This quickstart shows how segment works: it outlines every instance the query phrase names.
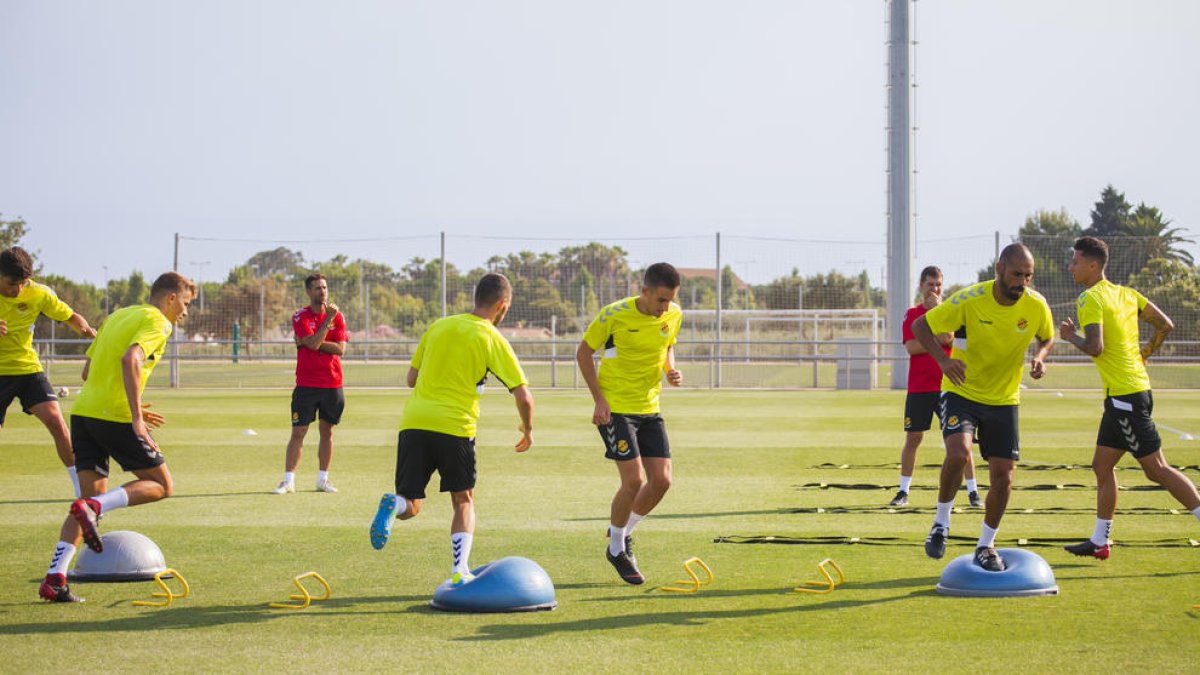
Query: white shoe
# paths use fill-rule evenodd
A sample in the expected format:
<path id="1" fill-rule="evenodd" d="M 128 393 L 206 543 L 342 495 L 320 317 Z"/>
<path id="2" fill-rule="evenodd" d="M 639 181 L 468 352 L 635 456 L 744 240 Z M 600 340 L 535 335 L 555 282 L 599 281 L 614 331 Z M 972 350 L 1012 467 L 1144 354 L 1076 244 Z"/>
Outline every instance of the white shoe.
<path id="1" fill-rule="evenodd" d="M 273 490 L 273 493 L 277 495 L 281 495 L 289 493 L 294 493 L 295 489 L 294 484 L 290 483 L 286 481 L 284 481 L 279 484 L 279 486 Z"/>
<path id="2" fill-rule="evenodd" d="M 338 492 L 337 488 L 332 484 L 332 482 L 327 479 L 323 481 L 318 481 L 316 485 L 316 491 L 320 492 L 333 493 Z"/>

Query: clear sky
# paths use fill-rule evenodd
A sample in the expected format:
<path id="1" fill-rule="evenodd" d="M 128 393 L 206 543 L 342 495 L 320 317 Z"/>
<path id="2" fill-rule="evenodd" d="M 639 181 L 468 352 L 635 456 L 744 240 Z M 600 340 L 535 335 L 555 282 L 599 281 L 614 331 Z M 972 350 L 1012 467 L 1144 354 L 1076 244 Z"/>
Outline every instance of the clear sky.
<path id="1" fill-rule="evenodd" d="M 341 251 L 398 267 L 414 255 L 437 256 L 436 239 L 313 245 L 312 240 L 426 236 L 445 230 L 463 265 L 518 248 L 557 248 L 573 240 L 734 235 L 812 241 L 728 252 L 725 261 L 756 282 L 798 266 L 802 273 L 867 270 L 878 283 L 885 231 L 885 4 L 878 0 L 482 0 L 466 1 L 140 0 L 25 2 L 0 2 L 0 213 L 24 217 L 46 270 L 95 283 L 139 269 L 151 277 L 172 264 L 173 234 L 263 242 L 185 242 L 180 271 L 212 280 L 275 240 L 321 260 Z M 1084 224 L 1101 188 L 1111 182 L 1133 202 L 1153 203 L 1191 236 L 1200 235 L 1200 2 L 1190 0 L 922 0 L 916 2 L 917 264 L 940 263 L 951 282 L 968 280 L 989 258 L 995 230 L 1008 239 L 1035 209 L 1065 207 Z M 680 242 L 678 261 L 688 267 L 711 255 L 710 238 Z M 639 244 L 636 257 L 673 259 L 673 243 Z M 478 239 L 483 235 L 521 237 L 521 241 Z"/>

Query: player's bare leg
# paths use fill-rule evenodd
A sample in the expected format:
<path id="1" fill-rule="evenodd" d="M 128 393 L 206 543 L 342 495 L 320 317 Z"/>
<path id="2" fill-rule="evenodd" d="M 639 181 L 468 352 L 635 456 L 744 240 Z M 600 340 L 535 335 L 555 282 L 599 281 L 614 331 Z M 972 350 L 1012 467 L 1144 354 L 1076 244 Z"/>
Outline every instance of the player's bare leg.
<path id="1" fill-rule="evenodd" d="M 75 460 L 67 424 L 61 412 L 61 407 L 57 401 L 47 401 L 30 407 L 30 412 L 45 426 L 53 439 L 60 460 L 66 468 L 72 483 L 76 498 L 83 496 L 74 466 Z"/>
<path id="2" fill-rule="evenodd" d="M 970 433 L 956 433 L 944 439 L 946 452 L 940 475 L 938 503 L 934 523 L 925 542 L 925 552 L 930 558 L 939 559 L 944 556 L 946 539 L 949 535 L 950 519 L 954 497 L 961 485 L 963 473 L 967 464 L 972 463 Z"/>
<path id="3" fill-rule="evenodd" d="M 1161 450 L 1149 455 L 1138 459 L 1146 476 L 1155 483 L 1167 489 L 1176 500 L 1189 510 L 1194 511 L 1200 507 L 1200 496 L 1195 485 L 1181 472 L 1168 464 Z"/>
<path id="4" fill-rule="evenodd" d="M 451 498 L 454 511 L 451 527 L 451 538 L 453 565 L 451 574 L 453 583 L 458 584 L 469 582 L 473 578 L 470 572 L 469 559 L 472 545 L 475 526 L 475 512 L 473 502 L 473 489 L 451 493 Z"/>
<path id="5" fill-rule="evenodd" d="M 316 489 L 321 492 L 338 492 L 327 476 L 331 463 L 333 452 L 333 437 L 334 425 L 324 420 L 318 420 L 319 442 L 318 451 L 319 471 Z"/>

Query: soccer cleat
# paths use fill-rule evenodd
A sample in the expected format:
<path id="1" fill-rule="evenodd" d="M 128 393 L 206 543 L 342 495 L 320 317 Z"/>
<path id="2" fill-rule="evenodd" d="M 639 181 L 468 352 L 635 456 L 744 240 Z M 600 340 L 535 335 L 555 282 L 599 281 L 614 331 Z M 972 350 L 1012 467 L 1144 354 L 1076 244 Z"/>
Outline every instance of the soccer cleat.
<path id="1" fill-rule="evenodd" d="M 1108 559 L 1110 555 L 1110 544 L 1106 544 L 1102 546 L 1097 546 L 1091 540 L 1086 540 L 1078 544 L 1064 546 L 1066 551 L 1074 555 L 1084 557 L 1090 556 L 1102 560 Z"/>
<path id="2" fill-rule="evenodd" d="M 370 528 L 370 538 L 372 546 L 377 550 L 381 550 L 387 543 L 396 514 L 398 502 L 396 494 L 386 493 L 381 498 L 378 509 Z"/>
<path id="3" fill-rule="evenodd" d="M 636 567 L 637 562 L 632 549 L 632 536 L 626 536 L 624 540 L 625 547 L 625 551 L 628 556 Z"/>
<path id="4" fill-rule="evenodd" d="M 58 574 L 48 575 L 39 587 L 39 597 L 49 602 L 56 603 L 83 603 L 84 599 L 72 593 L 67 583 L 64 575 Z"/>
<path id="5" fill-rule="evenodd" d="M 316 483 L 316 491 L 330 493 L 334 493 L 338 492 L 337 488 L 327 479 Z"/>
<path id="6" fill-rule="evenodd" d="M 973 561 L 977 565 L 988 571 L 997 572 L 1003 572 L 1006 568 L 1005 563 L 994 547 L 986 546 L 981 546 L 976 549 Z"/>
<path id="7" fill-rule="evenodd" d="M 983 506 L 982 500 L 978 491 L 971 491 L 968 496 L 969 500 L 970 506 L 975 508 L 979 508 Z"/>
<path id="8" fill-rule="evenodd" d="M 94 552 L 99 553 L 103 551 L 103 544 L 97 528 L 97 516 L 99 509 L 93 506 L 94 500 L 77 499 L 71 504 L 69 512 L 79 525 L 81 529 L 84 542 Z"/>
<path id="9" fill-rule="evenodd" d="M 906 506 L 908 503 L 908 492 L 903 490 L 899 490 L 889 504 L 889 506 L 898 507 Z"/>
<path id="10" fill-rule="evenodd" d="M 605 554 L 607 559 L 614 567 L 623 581 L 633 585 L 639 585 L 644 583 L 644 578 L 638 569 L 635 563 L 627 553 L 623 552 L 614 556 L 605 548 Z"/>
<path id="11" fill-rule="evenodd" d="M 453 587 L 461 586 L 469 583 L 475 579 L 474 575 L 468 571 L 469 572 L 454 572 L 450 580 Z"/>
<path id="12" fill-rule="evenodd" d="M 286 481 L 282 481 L 277 488 L 273 489 L 273 493 L 277 495 L 282 495 L 295 492 L 294 484 Z"/>
<path id="13" fill-rule="evenodd" d="M 934 559 L 941 559 L 944 555 L 946 547 L 946 539 L 948 536 L 948 527 L 935 523 L 925 541 L 925 551 L 927 556 Z"/>

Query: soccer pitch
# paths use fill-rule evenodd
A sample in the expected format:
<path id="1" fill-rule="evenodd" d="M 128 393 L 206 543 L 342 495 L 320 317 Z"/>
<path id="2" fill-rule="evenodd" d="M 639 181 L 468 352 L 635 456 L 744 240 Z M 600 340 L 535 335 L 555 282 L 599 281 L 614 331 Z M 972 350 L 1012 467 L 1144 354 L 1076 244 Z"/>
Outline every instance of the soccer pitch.
<path id="1" fill-rule="evenodd" d="M 385 550 L 372 550 L 366 534 L 380 494 L 391 489 L 397 424 L 406 391 L 349 389 L 332 468 L 338 495 L 315 493 L 316 429 L 310 430 L 294 496 L 268 494 L 281 478 L 290 390 L 155 390 L 146 392 L 168 423 L 156 434 L 176 481 L 176 496 L 161 503 L 116 511 L 102 520 L 102 531 L 135 530 L 152 538 L 191 584 L 192 596 L 161 609 L 130 606 L 156 589 L 153 583 L 74 584 L 83 605 L 44 605 L 35 597 L 68 502 L 69 485 L 44 428 L 13 406 L 0 437 L 1 521 L 0 650 L 6 672 L 150 669 L 169 671 L 653 672 L 670 671 L 1039 671 L 1092 669 L 1179 672 L 1196 669 L 1200 653 L 1200 547 L 1200 524 L 1161 490 L 1121 492 L 1111 560 L 1075 559 L 1056 546 L 1032 548 L 1052 565 L 1062 593 L 1051 597 L 980 599 L 942 597 L 933 591 L 945 562 L 972 550 L 982 516 L 961 494 L 946 560 L 927 560 L 920 545 L 931 523 L 941 439 L 926 434 L 909 508 L 889 513 L 901 440 L 902 392 L 667 391 L 663 403 L 674 456 L 675 484 L 659 508 L 636 529 L 636 553 L 648 583 L 638 588 L 621 583 L 603 556 L 608 505 L 618 480 L 590 423 L 591 403 L 584 391 L 537 391 L 535 447 L 524 456 L 513 453 L 518 418 L 507 394 L 486 393 L 478 443 L 477 527 L 472 565 L 515 554 L 537 560 L 556 583 L 558 610 L 525 614 L 445 614 L 427 608 L 433 590 L 449 574 L 449 498 L 432 490 L 420 517 L 397 525 Z M 1027 391 L 1021 413 L 1023 461 L 997 546 L 1012 547 L 1016 538 L 1086 538 L 1093 525 L 1094 480 L 1089 470 L 1040 466 L 1088 463 L 1100 413 L 1099 391 Z M 1159 391 L 1154 415 L 1160 424 L 1200 437 L 1200 391 Z M 329 580 L 334 597 L 302 611 L 268 609 L 267 602 L 287 600 L 293 576 L 312 570 Z M 714 543 L 717 536 L 900 538 L 889 544 L 778 545 Z M 693 595 L 664 594 L 657 587 L 684 578 L 681 563 L 696 555 L 715 572 L 715 583 Z M 793 593 L 829 557 L 846 571 L 848 582 L 827 596 Z M 1200 480 L 1200 443 L 1163 430 L 1166 457 Z M 1126 489 L 1149 484 L 1127 457 L 1118 478 Z"/>

